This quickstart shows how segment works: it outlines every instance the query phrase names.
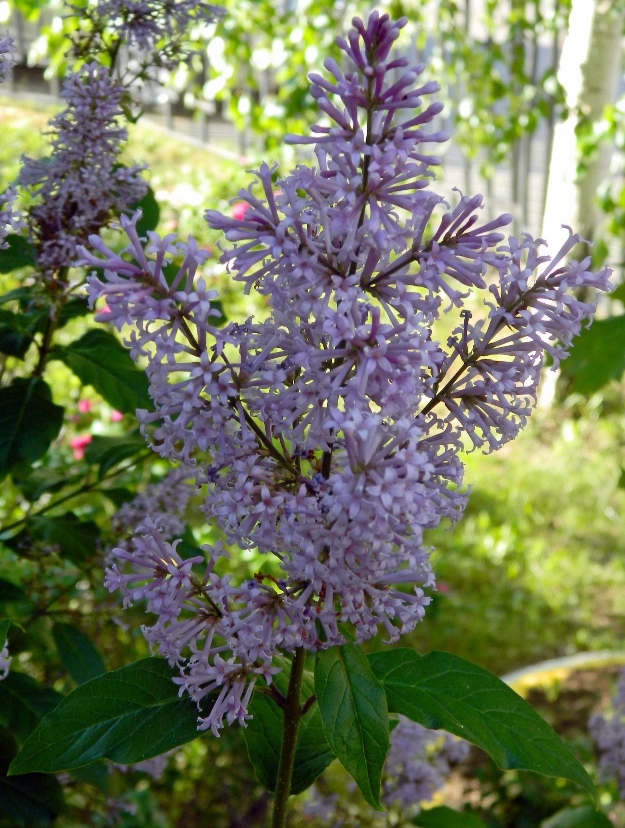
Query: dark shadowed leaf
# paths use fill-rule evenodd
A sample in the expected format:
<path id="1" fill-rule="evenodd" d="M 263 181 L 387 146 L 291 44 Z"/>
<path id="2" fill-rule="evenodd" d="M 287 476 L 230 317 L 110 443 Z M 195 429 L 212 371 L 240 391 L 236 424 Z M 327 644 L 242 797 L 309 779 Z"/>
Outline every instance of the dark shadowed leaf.
<path id="1" fill-rule="evenodd" d="M 449 653 L 433 652 L 423 657 L 411 649 L 401 648 L 369 655 L 369 661 L 373 671 L 384 687 L 390 712 L 399 713 L 428 728 L 445 730 L 466 739 L 486 751 L 499 767 L 530 770 L 544 775 L 566 778 L 595 795 L 594 785 L 583 768 L 559 737 L 529 705 L 509 687 L 494 675 L 472 663 Z"/>
<path id="2" fill-rule="evenodd" d="M 431 809 L 423 810 L 415 817 L 410 822 L 419 828 L 486 828 L 485 824 L 476 814 L 469 812 L 462 812 L 454 810 L 446 806 L 439 806 Z"/>
<path id="3" fill-rule="evenodd" d="M 380 809 L 380 787 L 382 770 L 389 746 L 389 726 L 387 705 L 383 687 L 372 672 L 366 657 L 357 646 L 350 644 L 321 651 L 317 654 L 315 670 L 315 690 L 326 737 L 331 749 L 355 780 L 367 802 L 375 808 Z"/>
<path id="4" fill-rule="evenodd" d="M 23 589 L 9 581 L 4 579 L 0 579 L 0 604 L 28 602 L 29 600 Z"/>
<path id="5" fill-rule="evenodd" d="M 109 470 L 123 461 L 135 456 L 146 449 L 146 442 L 138 431 L 118 437 L 94 436 L 85 449 L 85 459 L 88 464 L 99 464 L 99 478 L 103 477 Z"/>
<path id="6" fill-rule="evenodd" d="M 270 792 L 275 791 L 281 747 L 283 720 L 282 710 L 269 696 L 256 692 L 248 709 L 253 716 L 244 732 L 249 755 L 259 781 Z M 291 795 L 305 791 L 335 758 L 328 744 L 324 733 L 318 706 L 315 702 L 300 722 L 291 787 Z M 302 701 L 314 694 L 314 680 L 312 674 L 305 673 L 302 689 Z M 286 671 L 276 676 L 276 686 L 283 694 L 287 691 L 289 667 L 287 663 Z"/>
<path id="7" fill-rule="evenodd" d="M 107 764 L 103 759 L 80 768 L 76 768 L 71 771 L 71 776 L 77 780 L 91 785 L 95 787 L 105 794 L 108 793 L 109 773 Z"/>
<path id="8" fill-rule="evenodd" d="M 41 685 L 29 676 L 11 669 L 6 678 L 0 682 L 0 724 L 10 729 L 15 735 L 19 742 L 24 742 L 43 717 L 52 711 L 62 701 L 63 696 L 51 688 Z"/>
<path id="9" fill-rule="evenodd" d="M 593 321 L 591 328 L 584 328 L 574 340 L 568 358 L 561 363 L 562 376 L 570 380 L 571 390 L 582 394 L 591 394 L 603 387 L 611 380 L 619 380 L 625 370 L 625 314 Z"/>
<path id="10" fill-rule="evenodd" d="M 94 554 L 97 549 L 97 543 L 100 533 L 99 527 L 92 521 L 80 521 L 71 511 L 58 516 L 50 517 L 43 515 L 39 515 L 29 518 L 26 522 L 24 530 L 8 542 L 11 547 L 18 549 L 21 544 L 37 541 L 49 546 L 57 548 L 61 556 L 75 563 L 81 563 Z"/>
<path id="11" fill-rule="evenodd" d="M 187 696 L 179 698 L 178 687 L 171 680 L 175 673 L 163 659 L 149 658 L 97 677 L 80 686 L 65 698 L 54 711 L 45 717 L 26 742 L 9 769 L 12 774 L 38 771 L 49 773 L 81 767 L 99 759 L 107 758 L 115 762 L 129 764 L 142 761 L 197 738 L 197 707 Z"/>
<path id="12" fill-rule="evenodd" d="M 34 266 L 35 262 L 35 252 L 34 248 L 26 238 L 13 234 L 9 234 L 5 240 L 8 245 L 7 249 L 0 250 L 0 273 L 7 273 L 20 268 Z"/>
<path id="13" fill-rule="evenodd" d="M 53 403 L 50 390 L 47 384 L 39 378 L 23 379 L 14 379 L 10 386 L 0 389 L 0 480 L 4 477 L 11 468 L 21 462 L 31 463 L 43 456 L 51 443 L 58 436 L 63 420 L 63 408 Z"/>
<path id="14" fill-rule="evenodd" d="M 76 628 L 68 624 L 58 622 L 53 625 L 52 633 L 62 664 L 75 682 L 81 684 L 107 671 L 102 658 L 93 644 L 87 636 Z"/>
<path id="15" fill-rule="evenodd" d="M 127 351 L 114 335 L 105 331 L 95 329 L 89 331 L 79 339 L 62 348 L 55 349 L 51 354 L 51 358 L 60 360 L 66 364 L 84 385 L 90 385 L 114 408 L 124 413 L 134 413 L 137 408 L 152 409 L 152 403 L 148 393 L 148 380 L 144 372 L 136 368 Z"/>
<path id="16" fill-rule="evenodd" d="M 63 812 L 65 806 L 62 789 L 58 781 L 54 776 L 39 773 L 7 777 L 7 769 L 17 750 L 17 746 L 12 736 L 8 731 L 0 729 L 0 820 L 5 824 L 4 819 L 9 820 L 8 824 L 13 828 L 33 828 L 52 825 L 58 815 Z"/>

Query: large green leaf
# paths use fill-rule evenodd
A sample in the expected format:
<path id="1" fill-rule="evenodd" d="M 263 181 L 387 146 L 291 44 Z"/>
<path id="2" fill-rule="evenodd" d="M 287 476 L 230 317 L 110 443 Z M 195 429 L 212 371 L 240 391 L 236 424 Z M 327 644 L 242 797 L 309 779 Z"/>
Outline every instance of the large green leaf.
<path id="1" fill-rule="evenodd" d="M 10 767 L 11 775 L 38 771 L 49 773 L 81 767 L 103 757 L 118 763 L 131 764 L 168 751 L 197 737 L 197 707 L 187 696 L 179 698 L 177 686 L 171 680 L 175 673 L 162 658 L 148 658 L 95 678 L 81 685 L 64 699 L 35 729 Z"/>
<path id="2" fill-rule="evenodd" d="M 71 511 L 58 516 L 36 515 L 27 519 L 24 530 L 5 543 L 18 551 L 21 545 L 38 541 L 48 546 L 58 548 L 60 556 L 79 564 L 92 556 L 97 549 L 97 542 L 101 531 L 94 521 L 80 521 Z"/>
<path id="3" fill-rule="evenodd" d="M 380 789 L 382 769 L 389 747 L 389 725 L 387 705 L 384 690 L 372 671 L 365 656 L 357 646 L 348 644 L 322 651 L 317 654 L 315 672 L 315 691 L 327 740 L 332 750 L 357 783 L 367 802 L 375 808 L 380 809 Z"/>
<path id="4" fill-rule="evenodd" d="M 269 696 L 256 692 L 249 707 L 252 717 L 244 731 L 249 756 L 259 780 L 268 791 L 273 792 L 276 785 L 281 747 L 283 720 L 282 710 Z M 292 795 L 305 791 L 335 758 L 329 746 L 324 731 L 318 706 L 315 702 L 300 722 L 290 791 Z M 314 694 L 314 679 L 310 673 L 305 673 L 302 689 L 302 701 Z M 281 692 L 286 693 L 288 681 L 288 671 L 278 675 L 275 679 L 276 685 Z"/>
<path id="5" fill-rule="evenodd" d="M 12 467 L 21 462 L 31 463 L 43 456 L 51 443 L 58 436 L 63 420 L 63 408 L 53 403 L 50 390 L 47 384 L 40 378 L 23 379 L 18 377 L 10 386 L 0 389 L 0 479 L 2 479 Z"/>
<path id="6" fill-rule="evenodd" d="M 93 644 L 87 636 L 79 630 L 71 625 L 58 622 L 53 625 L 52 633 L 59 656 L 64 667 L 77 684 L 81 684 L 106 672 L 106 668 L 102 658 Z"/>
<path id="7" fill-rule="evenodd" d="M 12 669 L 5 679 L 0 682 L 0 725 L 7 727 L 12 731 L 20 742 L 24 742 L 43 717 L 52 711 L 63 700 L 63 696 L 51 688 L 41 685 L 29 676 Z"/>
<path id="8" fill-rule="evenodd" d="M 486 828 L 485 824 L 476 814 L 469 812 L 462 812 L 454 810 L 446 806 L 439 806 L 431 809 L 423 810 L 415 817 L 410 822 L 419 828 Z"/>
<path id="9" fill-rule="evenodd" d="M 62 348 L 54 349 L 50 358 L 62 360 L 85 385 L 90 385 L 114 408 L 124 413 L 134 413 L 137 408 L 152 409 L 152 403 L 148 393 L 148 379 L 144 372 L 136 368 L 127 351 L 114 335 L 105 331 L 94 329 L 89 331 L 79 339 Z"/>
<path id="10" fill-rule="evenodd" d="M 584 328 L 575 339 L 567 359 L 561 363 L 561 374 L 570 380 L 572 390 L 581 394 L 592 394 L 613 379 L 619 381 L 625 370 L 625 314 L 592 322 L 591 328 Z"/>
<path id="11" fill-rule="evenodd" d="M 613 824 L 608 817 L 604 814 L 598 811 L 591 805 L 567 808 L 556 813 L 540 824 L 540 828 L 613 828 Z"/>
<path id="12" fill-rule="evenodd" d="M 20 268 L 34 266 L 35 262 L 35 249 L 26 238 L 13 234 L 9 234 L 4 241 L 9 245 L 6 249 L 0 250 L 0 273 L 7 273 Z"/>
<path id="13" fill-rule="evenodd" d="M 443 729 L 466 739 L 486 751 L 500 768 L 512 768 L 529 770 L 545 775 L 569 779 L 595 796 L 594 785 L 586 772 L 560 738 L 528 704 L 500 679 L 482 668 L 452 654 L 436 651 L 422 657 L 411 649 L 401 648 L 369 655 L 369 659 L 373 672 L 384 686 L 390 711 L 404 715 L 428 728 Z"/>
<path id="14" fill-rule="evenodd" d="M 62 789 L 57 779 L 53 776 L 45 774 L 28 774 L 7 778 L 6 774 L 10 761 L 15 755 L 17 747 L 12 736 L 8 731 L 0 729 L 0 823 L 16 828 L 32 828 L 52 825 L 58 815 L 63 812 L 65 806 Z"/>

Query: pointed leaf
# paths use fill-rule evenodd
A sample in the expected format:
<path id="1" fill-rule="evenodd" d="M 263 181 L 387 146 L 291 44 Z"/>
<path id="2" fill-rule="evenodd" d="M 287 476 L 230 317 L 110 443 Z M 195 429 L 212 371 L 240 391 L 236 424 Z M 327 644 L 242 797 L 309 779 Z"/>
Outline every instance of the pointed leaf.
<path id="1" fill-rule="evenodd" d="M 137 408 L 152 409 L 152 403 L 148 393 L 148 379 L 144 372 L 136 368 L 127 351 L 114 335 L 105 331 L 95 329 L 89 331 L 79 339 L 62 348 L 57 349 L 51 354 L 51 358 L 62 360 L 85 385 L 90 385 L 114 408 L 124 413 L 134 413 Z"/>
<path id="2" fill-rule="evenodd" d="M 109 774 L 107 764 L 103 759 L 82 767 L 71 770 L 71 776 L 77 780 L 92 785 L 105 794 L 108 792 Z"/>
<path id="3" fill-rule="evenodd" d="M 501 769 L 512 768 L 530 770 L 544 775 L 566 778 L 588 791 L 594 797 L 594 785 L 584 769 L 557 735 L 531 707 L 507 685 L 491 673 L 457 656 L 442 652 L 433 652 L 423 657 L 407 647 L 369 655 L 369 659 L 373 672 L 384 686 L 390 711 L 404 715 L 428 728 L 445 730 L 466 739 L 486 751 Z"/>
<path id="4" fill-rule="evenodd" d="M 16 603 L 27 602 L 29 600 L 25 592 L 20 587 L 5 579 L 0 579 L 0 605 L 8 603 Z"/>
<path id="5" fill-rule="evenodd" d="M 89 638 L 76 628 L 68 624 L 58 622 L 53 625 L 52 633 L 59 656 L 64 667 L 77 684 L 81 684 L 107 671 L 101 656 Z"/>
<path id="6" fill-rule="evenodd" d="M 49 773 L 81 767 L 102 758 L 124 764 L 133 764 L 167 751 L 197 738 L 197 708 L 189 697 L 178 697 L 178 687 L 171 680 L 175 673 L 163 659 L 149 658 L 97 677 L 81 685 L 64 699 L 39 725 L 26 742 L 11 766 L 10 773 L 17 774 L 37 771 Z"/>
<path id="7" fill-rule="evenodd" d="M 415 817 L 410 822 L 419 828 L 486 828 L 485 824 L 476 814 L 469 812 L 462 812 L 454 810 L 446 806 L 439 806 L 431 809 L 423 810 Z"/>
<path id="8" fill-rule="evenodd" d="M 32 463 L 44 455 L 52 441 L 56 438 L 62 425 L 64 409 L 53 403 L 50 390 L 47 384 L 39 378 L 24 379 L 20 378 L 13 381 L 10 386 L 0 389 L 0 480 L 14 466 L 21 462 Z"/>
<path id="9" fill-rule="evenodd" d="M 249 756 L 259 780 L 268 791 L 274 792 L 277 779 L 282 737 L 283 717 L 282 711 L 270 696 L 255 692 L 249 708 L 252 717 L 244 731 Z M 291 796 L 307 789 L 335 758 L 329 746 L 324 732 L 318 706 L 316 702 L 307 712 L 300 722 L 291 785 Z M 306 673 L 302 687 L 302 699 L 309 698 L 314 692 L 314 679 L 310 673 Z M 288 682 L 287 671 L 276 677 L 276 685 L 281 692 L 286 692 Z"/>
<path id="10" fill-rule="evenodd" d="M 317 654 L 315 672 L 315 689 L 323 725 L 328 743 L 333 752 L 356 781 L 367 802 L 375 808 L 380 809 L 380 787 L 382 770 L 389 746 L 389 729 L 387 705 L 383 687 L 373 674 L 365 656 L 357 646 L 351 644 L 322 651 Z"/>

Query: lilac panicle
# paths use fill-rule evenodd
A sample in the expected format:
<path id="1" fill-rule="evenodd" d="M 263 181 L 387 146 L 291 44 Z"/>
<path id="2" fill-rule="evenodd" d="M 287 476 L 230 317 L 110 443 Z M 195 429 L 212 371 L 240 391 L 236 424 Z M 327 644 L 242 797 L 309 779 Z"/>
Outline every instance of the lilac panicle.
<path id="1" fill-rule="evenodd" d="M 51 156 L 45 159 L 23 158 L 19 181 L 36 197 L 36 203 L 29 211 L 28 220 L 29 232 L 36 249 L 38 267 L 47 273 L 57 273 L 61 268 L 73 265 L 76 259 L 76 246 L 109 222 L 112 216 L 127 209 L 145 194 L 147 185 L 140 175 L 143 167 L 137 165 L 127 168 L 119 165 L 119 155 L 128 134 L 119 122 L 123 114 L 119 103 L 123 90 L 110 76 L 107 70 L 95 62 L 84 66 L 65 80 L 62 93 L 68 107 L 50 121 L 53 132 Z"/>
<path id="2" fill-rule="evenodd" d="M 8 642 L 6 639 L 1 650 L 0 648 L 0 681 L 6 678 L 9 672 L 11 660 L 12 660 L 9 654 L 8 646 Z"/>
<path id="3" fill-rule="evenodd" d="M 625 667 L 619 673 L 616 691 L 610 702 L 610 710 L 594 714 L 590 719 L 588 725 L 590 734 L 596 744 L 599 753 L 600 769 L 603 777 L 606 781 L 614 780 L 618 787 L 621 797 L 625 799 Z"/>
<path id="4" fill-rule="evenodd" d="M 19 232 L 23 225 L 22 215 L 15 209 L 15 203 L 17 196 L 17 190 L 13 187 L 8 187 L 0 196 L 0 250 L 6 249 L 8 245 L 4 240 L 11 231 Z M 12 38 L 8 35 L 0 38 L 0 84 L 8 79 L 15 61 L 13 53 L 15 44 Z"/>
<path id="5" fill-rule="evenodd" d="M 204 512 L 228 543 L 270 555 L 273 565 L 245 585 L 215 574 L 216 549 L 207 550 L 211 563 L 199 583 L 154 529 L 144 523 L 133 553 L 118 549 L 118 567 L 108 573 L 108 586 L 121 588 L 127 603 L 143 598 L 159 619 L 146 633 L 153 645 L 181 668 L 181 685 L 198 701 L 211 692 L 217 700 L 203 724 L 217 732 L 224 720 L 245 722 L 250 687 L 260 679 L 269 682 L 278 655 L 302 647 L 312 651 L 343 642 L 340 624 L 350 625 L 358 642 L 382 632 L 390 642 L 416 627 L 430 600 L 424 591 L 435 586 L 425 534 L 443 520 L 456 521 L 465 507 L 460 453 L 466 441 L 492 451 L 514 437 L 532 411 L 545 350 L 558 362 L 596 305 L 575 297 L 577 287 L 608 288 L 608 269 L 592 274 L 588 262 L 564 263 L 564 256 L 579 239 L 575 234 L 552 260 L 541 253 L 542 240 L 504 238 L 508 215 L 480 224 L 481 197 L 460 195 L 452 206 L 430 188 L 438 160 L 426 146 L 448 139 L 431 125 L 441 106 L 426 102 L 438 85 L 420 80 L 424 66 L 413 67 L 390 51 L 404 23 L 375 12 L 340 41 L 346 66 L 326 61 L 327 76 L 312 75 L 312 91 L 323 117 L 311 138 L 289 140 L 313 145 L 315 166 L 301 165 L 283 178 L 263 163 L 255 185 L 237 195 L 249 206 L 241 219 L 207 211 L 206 220 L 232 243 L 221 256 L 235 280 L 267 297 L 268 317 L 217 327 L 216 293 L 202 270 L 206 257 L 194 241 L 180 242 L 173 235 L 138 238 L 136 217 L 120 221 L 130 243 L 118 254 L 93 235 L 81 263 L 101 270 L 88 278 L 91 302 L 107 301 L 100 318 L 123 330 L 133 358 L 146 361 L 155 412 L 138 412 L 144 432 L 161 456 L 180 464 L 205 488 Z M 458 317 L 448 342 L 437 342 L 432 328 L 443 311 Z"/>

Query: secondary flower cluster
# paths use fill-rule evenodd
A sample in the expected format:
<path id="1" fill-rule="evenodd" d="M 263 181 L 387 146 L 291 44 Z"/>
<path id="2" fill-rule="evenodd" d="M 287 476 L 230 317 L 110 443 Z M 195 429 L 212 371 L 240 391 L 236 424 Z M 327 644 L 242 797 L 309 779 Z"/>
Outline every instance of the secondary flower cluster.
<path id="1" fill-rule="evenodd" d="M 621 796 L 625 798 L 625 667 L 620 672 L 615 695 L 611 698 L 610 711 L 594 714 L 589 721 L 589 731 L 597 746 L 600 757 L 600 767 L 605 780 L 614 779 L 617 783 Z"/>
<path id="2" fill-rule="evenodd" d="M 22 219 L 20 213 L 14 209 L 17 192 L 14 187 L 9 187 L 5 192 L 0 194 L 0 250 L 6 249 L 7 244 L 4 240 L 11 230 L 18 232 L 22 226 Z M 0 84 L 9 78 L 12 67 L 15 62 L 13 52 L 15 44 L 12 38 L 8 35 L 0 38 Z"/>
<path id="3" fill-rule="evenodd" d="M 552 260 L 540 252 L 542 240 L 506 238 L 499 230 L 512 220 L 508 214 L 480 225 L 481 197 L 460 196 L 453 207 L 429 188 L 437 159 L 422 146 L 448 137 L 425 129 L 442 107 L 422 102 L 438 85 L 418 82 L 424 66 L 411 67 L 390 53 L 404 23 L 374 12 L 365 23 L 357 18 L 347 40 L 339 40 L 349 72 L 326 60 L 329 79 L 312 74 L 312 92 L 329 124 L 315 125 L 312 139 L 289 139 L 314 145 L 316 166 L 300 166 L 283 178 L 263 163 L 256 186 L 237 195 L 249 208 L 237 218 L 208 211 L 207 220 L 234 244 L 221 256 L 236 280 L 266 297 L 268 317 L 218 327 L 217 296 L 199 270 L 207 257 L 191 238 L 185 243 L 151 233 L 145 246 L 136 231 L 137 216 L 121 222 L 130 244 L 119 254 L 93 236 L 81 262 L 101 270 L 88 278 L 91 303 L 104 298 L 108 306 L 99 318 L 125 330 L 133 358 L 146 360 L 155 413 L 139 412 L 144 432 L 161 456 L 184 465 L 207 490 L 203 508 L 228 543 L 265 552 L 268 564 L 250 583 L 237 585 L 219 574 L 221 549 L 208 549 L 209 568 L 193 575 L 200 561 L 181 561 L 150 523 L 143 523 L 133 553 L 115 553 L 130 573 L 109 572 L 107 585 L 121 588 L 127 603 L 142 597 L 159 617 L 147 637 L 182 670 L 181 682 L 197 700 L 214 691 L 219 695 L 204 725 L 217 731 L 224 719 L 244 721 L 251 686 L 259 676 L 270 681 L 275 654 L 301 647 L 313 650 L 343 642 L 340 624 L 350 624 L 358 642 L 384 631 L 391 642 L 415 627 L 429 602 L 423 588 L 435 586 L 423 534 L 445 519 L 456 520 L 465 506 L 460 453 L 466 441 L 493 451 L 516 434 L 531 411 L 545 351 L 556 364 L 596 304 L 576 298 L 576 288 L 608 289 L 608 269 L 591 274 L 588 260 L 565 265 L 565 256 L 580 239 L 574 233 Z M 443 310 L 458 316 L 448 341 L 439 343 L 433 333 Z"/>
<path id="4" fill-rule="evenodd" d="M 119 155 L 127 135 L 126 129 L 118 123 L 123 114 L 119 103 L 124 89 L 112 80 L 107 69 L 95 62 L 84 66 L 66 79 L 61 93 L 68 107 L 49 122 L 53 130 L 52 151 L 50 157 L 41 159 L 23 158 L 19 180 L 36 198 L 36 203 L 28 211 L 28 225 L 30 237 L 36 249 L 38 267 L 50 275 L 75 264 L 77 245 L 102 228 L 113 216 L 127 209 L 145 194 L 147 185 L 140 175 L 143 167 L 137 165 L 127 168 L 119 164 Z"/>
<path id="5" fill-rule="evenodd" d="M 0 681 L 6 678 L 9 672 L 11 660 L 8 649 L 8 641 L 5 639 L 2 649 L 0 651 Z"/>
<path id="6" fill-rule="evenodd" d="M 435 794 L 445 783 L 453 767 L 466 760 L 470 749 L 468 743 L 440 731 L 430 730 L 401 716 L 391 735 L 389 752 L 385 762 L 382 783 L 382 801 L 388 808 L 393 807 L 401 813 L 403 819 L 410 820 L 418 810 L 421 803 L 431 801 Z M 303 803 L 303 811 L 306 816 L 319 819 L 326 828 L 344 828 L 346 821 L 341 799 L 338 795 L 323 793 L 316 784 L 309 791 Z"/>
<path id="7" fill-rule="evenodd" d="M 222 7 L 198 0 L 98 0 L 98 2 L 74 7 L 78 26 L 72 37 L 75 55 L 84 60 L 94 59 L 108 52 L 115 71 L 126 87 L 136 82 L 158 76 L 158 70 L 172 70 L 190 54 L 185 39 L 191 27 L 213 22 L 225 13 Z M 123 60 L 120 60 L 119 46 L 122 42 L 125 46 Z"/>

